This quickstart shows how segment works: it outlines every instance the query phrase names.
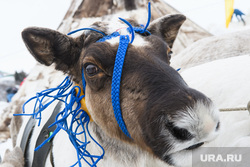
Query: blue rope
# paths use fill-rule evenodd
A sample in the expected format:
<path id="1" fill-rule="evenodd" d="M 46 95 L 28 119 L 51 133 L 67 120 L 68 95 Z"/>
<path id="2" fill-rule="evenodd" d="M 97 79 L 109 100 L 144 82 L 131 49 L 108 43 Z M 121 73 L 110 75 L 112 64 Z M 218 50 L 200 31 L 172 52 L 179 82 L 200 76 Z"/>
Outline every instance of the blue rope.
<path id="1" fill-rule="evenodd" d="M 31 98 L 23 104 L 22 108 L 23 112 L 23 114 L 14 114 L 14 116 L 20 116 L 24 115 L 27 116 L 31 116 L 35 119 L 37 119 L 39 120 L 38 125 L 39 127 L 41 122 L 42 117 L 41 116 L 41 112 L 45 110 L 48 106 L 56 100 L 58 100 L 63 102 L 65 102 L 61 99 L 67 96 L 67 94 L 63 94 L 72 86 L 72 82 L 70 82 L 69 77 L 66 77 L 62 83 L 57 87 L 44 90 L 38 93 L 35 94 L 37 95 Z M 36 100 L 32 114 L 26 114 L 25 112 L 25 108 L 26 104 L 35 99 L 37 99 Z M 49 97 L 53 99 L 50 101 L 44 104 L 43 105 L 43 101 L 45 97 Z M 58 90 L 57 95 L 53 96 L 50 94 L 54 92 Z M 40 105 L 37 107 L 38 103 Z M 37 110 L 39 111 L 36 111 Z"/>
<path id="2" fill-rule="evenodd" d="M 143 33 L 144 27 L 144 26 L 140 27 L 133 27 L 134 32 L 142 34 L 145 33 L 147 33 L 147 35 L 151 35 L 151 33 L 147 30 L 144 32 Z M 127 28 L 127 31 L 130 33 L 132 33 L 130 29 L 131 28 Z"/>
<path id="3" fill-rule="evenodd" d="M 112 34 L 105 36 L 97 41 L 98 42 L 105 42 L 105 41 L 113 38 L 116 37 L 120 36 L 119 32 L 113 32 Z"/>
<path id="4" fill-rule="evenodd" d="M 150 22 L 151 16 L 151 4 L 152 3 L 148 2 L 148 20 L 145 27 L 144 28 L 142 33 L 144 33 L 148 27 Z"/>
<path id="5" fill-rule="evenodd" d="M 122 116 L 120 102 L 120 89 L 122 70 L 126 53 L 129 42 L 129 37 L 127 34 L 126 36 L 122 35 L 120 37 L 120 41 L 118 49 L 116 56 L 114 68 L 113 73 L 111 90 L 111 94 L 112 104 L 114 112 L 115 117 L 117 122 L 119 126 L 123 132 L 125 134 L 129 137 L 131 138 L 131 137 L 127 129 Z"/>
<path id="6" fill-rule="evenodd" d="M 70 35 L 75 33 L 79 31 L 86 30 L 96 31 L 96 32 L 100 33 L 104 36 L 106 36 L 106 34 L 100 31 L 93 28 L 80 28 L 82 29 L 78 29 L 70 32 L 66 35 Z"/>
<path id="7" fill-rule="evenodd" d="M 133 27 L 127 20 L 120 18 L 119 19 L 121 20 L 129 26 L 130 32 L 132 35 L 130 43 L 133 43 L 135 35 Z"/>
<path id="8" fill-rule="evenodd" d="M 81 105 L 80 100 L 85 97 L 80 95 L 81 89 L 79 86 L 75 86 L 69 90 L 73 83 L 67 76 L 62 83 L 56 88 L 53 88 L 42 91 L 24 103 L 23 108 L 23 114 L 14 114 L 14 116 L 30 116 L 30 114 L 34 118 L 39 120 L 39 126 L 41 119 L 41 113 L 52 103 L 56 100 L 62 101 L 65 105 L 64 109 L 56 115 L 55 122 L 48 127 L 57 126 L 54 132 L 40 145 L 34 151 L 40 150 L 39 149 L 53 138 L 60 130 L 64 130 L 68 135 L 69 139 L 75 148 L 77 155 L 77 162 L 71 166 L 76 166 L 77 164 L 81 167 L 81 160 L 84 160 L 88 165 L 92 167 L 96 167 L 96 164 L 103 158 L 105 151 L 97 141 L 93 138 L 89 132 L 88 126 L 90 119 L 88 115 L 85 111 L 81 109 Z M 91 143 L 87 138 L 88 135 L 92 141 L 99 147 L 100 147 L 102 151 L 101 155 L 94 155 L 90 154 L 87 150 L 87 145 Z M 35 99 L 36 100 L 33 112 L 34 113 L 28 114 L 25 113 L 25 108 L 26 104 Z M 47 101 L 49 102 L 44 102 L 45 96 L 53 100 Z M 84 140 L 82 142 L 82 135 L 84 136 Z M 76 89 L 78 89 L 78 93 L 76 95 Z"/>

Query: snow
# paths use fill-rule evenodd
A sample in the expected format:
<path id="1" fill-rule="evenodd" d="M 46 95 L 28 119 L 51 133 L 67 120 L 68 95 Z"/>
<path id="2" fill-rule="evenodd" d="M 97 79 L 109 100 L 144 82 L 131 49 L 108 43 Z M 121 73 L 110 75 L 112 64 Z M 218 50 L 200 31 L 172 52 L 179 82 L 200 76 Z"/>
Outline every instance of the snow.
<path id="1" fill-rule="evenodd" d="M 12 147 L 12 143 L 11 139 L 6 140 L 8 141 L 1 143 L 0 141 L 0 157 L 1 155 L 0 161 L 2 157 L 3 160 L 4 154 L 6 149 L 10 149 L 11 151 Z"/>

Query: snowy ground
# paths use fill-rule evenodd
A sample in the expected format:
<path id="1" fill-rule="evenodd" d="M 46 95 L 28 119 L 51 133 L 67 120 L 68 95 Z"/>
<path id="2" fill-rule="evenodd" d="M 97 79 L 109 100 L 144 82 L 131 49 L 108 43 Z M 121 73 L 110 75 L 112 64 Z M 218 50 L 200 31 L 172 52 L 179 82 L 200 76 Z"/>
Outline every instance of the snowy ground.
<path id="1" fill-rule="evenodd" d="M 12 144 L 11 139 L 9 139 L 4 143 L 0 143 L 0 155 L 2 158 L 3 160 L 4 154 L 6 149 L 12 149 Z"/>

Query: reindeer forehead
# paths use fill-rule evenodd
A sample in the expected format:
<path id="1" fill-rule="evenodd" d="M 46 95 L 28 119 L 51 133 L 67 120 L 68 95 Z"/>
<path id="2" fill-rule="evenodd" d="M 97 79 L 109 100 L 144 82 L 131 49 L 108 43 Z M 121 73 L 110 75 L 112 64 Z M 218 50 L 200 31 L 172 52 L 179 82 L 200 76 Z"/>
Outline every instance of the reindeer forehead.
<path id="1" fill-rule="evenodd" d="M 111 34 L 115 32 L 117 32 L 121 35 L 129 35 L 131 41 L 131 36 L 132 36 L 128 29 L 130 27 L 123 22 L 119 20 L 114 20 L 116 21 L 102 22 L 97 22 L 93 24 L 93 27 L 96 27 L 102 31 L 106 34 L 110 35 Z M 149 46 L 150 44 L 150 42 L 145 39 L 145 37 L 139 34 L 135 33 L 135 37 L 133 42 L 132 45 L 135 46 Z M 117 45 L 119 42 L 120 36 L 118 36 L 106 40 L 106 42 L 110 43 L 112 45 Z M 139 27 L 140 25 L 133 20 L 129 20 L 133 27 Z"/>

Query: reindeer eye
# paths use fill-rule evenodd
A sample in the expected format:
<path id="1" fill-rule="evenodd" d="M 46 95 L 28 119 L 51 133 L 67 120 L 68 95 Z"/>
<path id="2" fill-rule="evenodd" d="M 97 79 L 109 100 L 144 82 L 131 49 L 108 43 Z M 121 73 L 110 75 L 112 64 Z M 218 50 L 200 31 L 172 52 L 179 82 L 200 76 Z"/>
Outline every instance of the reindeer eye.
<path id="1" fill-rule="evenodd" d="M 100 71 L 98 67 L 96 65 L 92 64 L 89 64 L 85 66 L 87 76 L 88 75 L 89 76 L 93 76 L 99 73 Z"/>

